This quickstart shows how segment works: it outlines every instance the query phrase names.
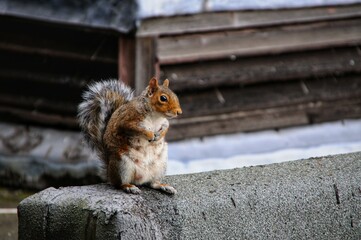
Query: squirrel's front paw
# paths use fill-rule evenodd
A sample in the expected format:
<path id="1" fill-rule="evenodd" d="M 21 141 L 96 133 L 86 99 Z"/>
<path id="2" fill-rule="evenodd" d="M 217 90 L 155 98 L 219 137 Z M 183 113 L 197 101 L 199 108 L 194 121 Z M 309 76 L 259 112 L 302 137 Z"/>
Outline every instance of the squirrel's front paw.
<path id="1" fill-rule="evenodd" d="M 155 133 L 154 141 L 157 141 L 164 137 L 167 131 L 167 129 L 168 129 L 166 124 L 163 124 L 160 129 L 156 132 Z"/>
<path id="2" fill-rule="evenodd" d="M 146 135 L 147 140 L 150 142 L 151 142 L 155 141 L 156 137 L 156 134 L 154 132 L 150 131 L 149 131 Z"/>
<path id="3" fill-rule="evenodd" d="M 158 132 L 156 133 L 154 133 L 152 138 L 147 140 L 150 142 L 158 141 L 161 137 L 161 134 Z"/>
<path id="4" fill-rule="evenodd" d="M 154 138 L 153 141 L 157 141 L 161 138 L 161 134 L 158 132 L 154 134 Z"/>

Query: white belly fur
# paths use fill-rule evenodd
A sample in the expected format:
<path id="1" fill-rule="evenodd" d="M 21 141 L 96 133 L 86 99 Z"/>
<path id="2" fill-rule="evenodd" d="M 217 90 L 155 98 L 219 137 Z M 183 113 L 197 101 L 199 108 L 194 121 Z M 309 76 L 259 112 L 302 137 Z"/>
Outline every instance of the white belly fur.
<path id="1" fill-rule="evenodd" d="M 167 119 L 161 115 L 156 113 L 155 113 L 150 116 L 145 118 L 142 124 L 145 128 L 151 131 L 155 132 L 159 131 L 162 127 L 162 125 L 166 125 L 168 128 L 169 123 Z"/>
<path id="2" fill-rule="evenodd" d="M 133 141 L 134 148 L 130 149 L 129 154 L 127 161 L 130 163 L 126 164 L 133 170 L 133 184 L 141 185 L 142 184 L 156 181 L 160 181 L 165 174 L 168 157 L 168 148 L 167 144 L 164 140 L 164 138 L 154 142 L 150 142 L 146 139 L 142 137 L 134 138 Z M 142 124 L 147 129 L 155 132 L 159 131 L 162 127 L 162 125 L 166 125 L 168 128 L 168 120 L 162 116 L 157 115 L 146 118 Z"/>

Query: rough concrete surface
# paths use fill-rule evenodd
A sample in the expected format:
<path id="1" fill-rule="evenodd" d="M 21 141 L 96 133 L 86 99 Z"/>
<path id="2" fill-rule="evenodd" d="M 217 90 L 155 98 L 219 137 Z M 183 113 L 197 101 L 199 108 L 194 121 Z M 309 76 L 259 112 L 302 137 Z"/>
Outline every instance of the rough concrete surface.
<path id="1" fill-rule="evenodd" d="M 348 154 L 246 168 L 167 177 L 164 181 L 176 187 L 179 192 L 175 197 L 142 187 L 141 195 L 130 195 L 114 189 L 108 185 L 104 184 L 79 187 L 49 188 L 22 201 L 19 206 L 19 239 L 195 239 L 361 239 L 361 152 Z"/>

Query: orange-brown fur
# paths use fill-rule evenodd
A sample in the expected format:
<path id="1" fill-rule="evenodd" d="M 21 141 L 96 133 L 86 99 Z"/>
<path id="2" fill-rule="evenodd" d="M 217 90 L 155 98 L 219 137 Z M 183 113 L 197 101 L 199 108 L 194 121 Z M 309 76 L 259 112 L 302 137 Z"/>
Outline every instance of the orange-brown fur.
<path id="1" fill-rule="evenodd" d="M 166 156 L 167 147 L 164 138 L 168 130 L 168 122 L 166 118 L 175 117 L 182 113 L 177 96 L 168 88 L 169 81 L 165 80 L 163 85 L 159 85 L 157 80 L 153 78 L 146 89 L 141 96 L 137 97 L 125 104 L 121 105 L 114 111 L 109 120 L 103 138 L 104 147 L 103 145 L 106 166 L 108 180 L 115 186 L 132 193 L 139 193 L 135 185 L 141 185 L 145 183 L 149 183 L 151 187 L 171 193 L 175 193 L 175 191 L 171 186 L 158 183 L 165 172 Z M 161 95 L 166 97 L 168 101 L 161 101 Z M 109 91 L 109 95 L 114 94 Z M 150 129 L 153 127 L 157 129 Z"/>

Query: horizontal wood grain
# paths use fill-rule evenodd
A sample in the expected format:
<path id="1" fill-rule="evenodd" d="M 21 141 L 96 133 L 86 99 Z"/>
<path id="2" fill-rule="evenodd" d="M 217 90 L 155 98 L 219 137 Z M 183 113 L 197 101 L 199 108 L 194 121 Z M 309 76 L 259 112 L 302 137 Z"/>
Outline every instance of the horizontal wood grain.
<path id="1" fill-rule="evenodd" d="M 167 136 L 167 139 L 172 141 L 219 134 L 254 131 L 268 129 L 277 129 L 286 127 L 304 125 L 313 123 L 352 118 L 361 118 L 361 102 L 360 98 L 354 98 L 336 101 L 325 101 L 323 102 L 299 104 L 290 106 L 269 108 L 264 110 L 252 110 L 221 115 L 217 115 L 208 118 L 205 116 L 204 120 L 190 118 L 185 121 L 180 121 L 174 120 Z"/>
<path id="2" fill-rule="evenodd" d="M 88 29 L 73 28 L 58 24 L 52 24 L 15 18 L 9 18 L 0 16 L 0 27 L 1 31 L 0 44 L 0 50 L 10 51 L 25 54 L 32 54 L 57 57 L 85 61 L 90 61 L 104 63 L 116 64 L 118 60 L 117 58 L 118 48 L 118 36 L 110 32 L 99 32 Z"/>
<path id="3" fill-rule="evenodd" d="M 223 114 L 233 112 L 244 111 L 294 105 L 310 102 L 325 101 L 333 101 L 357 97 L 361 97 L 361 86 L 360 75 L 353 75 L 351 76 L 330 77 L 328 78 L 299 80 L 283 82 L 274 82 L 244 86 L 236 86 L 208 89 L 200 91 L 181 92 L 179 96 L 183 112 L 182 118 Z"/>
<path id="4" fill-rule="evenodd" d="M 224 86 L 253 84 L 264 82 L 281 81 L 286 81 L 303 78 L 333 76 L 348 73 L 354 73 L 361 72 L 361 51 L 360 47 L 334 48 L 315 51 L 310 51 L 290 53 L 286 53 L 279 55 L 272 55 L 249 57 L 230 59 L 224 59 L 215 61 L 199 62 L 171 65 L 165 65 L 161 66 L 161 73 L 163 78 L 169 78 L 172 90 L 181 91 L 195 89 L 201 89 Z"/>
<path id="5" fill-rule="evenodd" d="M 279 128 L 327 121 L 361 117 L 361 86 L 360 75 L 333 78 L 313 79 L 280 83 L 273 83 L 247 86 L 243 87 L 228 87 L 198 92 L 187 92 L 179 94 L 183 115 L 179 118 L 171 120 L 171 129 L 168 136 L 168 140 L 177 140 L 186 138 L 225 133 L 232 133 L 242 131 L 251 131 L 274 128 Z M 22 98 L 12 101 L 11 96 L 2 95 L 0 99 L 0 120 L 9 119 L 15 121 L 74 129 L 78 129 L 76 118 L 76 102 L 67 102 L 62 99 L 45 100 L 34 98 Z"/>
<path id="6" fill-rule="evenodd" d="M 351 20 L 333 21 L 296 25 L 282 26 L 258 29 L 252 29 L 229 31 L 221 31 L 214 33 L 192 34 L 188 34 L 177 36 L 160 37 L 157 41 L 157 54 L 160 64 L 171 64 L 200 61 L 223 58 L 231 58 L 243 56 L 251 56 L 258 55 L 275 54 L 293 51 L 301 51 L 324 48 L 342 46 L 353 45 L 361 43 L 361 19 L 349 19 Z"/>
<path id="7" fill-rule="evenodd" d="M 28 124 L 60 128 L 64 128 L 78 130 L 78 122 L 74 116 L 66 116 L 59 114 L 52 114 L 26 110 L 27 109 L 8 107 L 0 105 L 0 121 L 7 121 L 19 123 L 30 125 Z"/>
<path id="8" fill-rule="evenodd" d="M 231 29 L 248 28 L 285 24 L 295 24 L 319 21 L 341 19 L 357 17 L 361 17 L 361 7 L 360 3 L 355 5 L 339 6 L 330 6 L 314 8 L 288 9 L 269 10 L 247 11 L 221 12 L 204 13 L 191 15 L 147 19 L 140 22 L 140 26 L 137 30 L 137 36 L 140 37 L 150 36 L 171 35 L 190 33 L 212 31 L 222 31 Z"/>

